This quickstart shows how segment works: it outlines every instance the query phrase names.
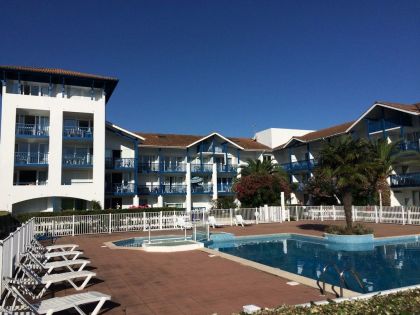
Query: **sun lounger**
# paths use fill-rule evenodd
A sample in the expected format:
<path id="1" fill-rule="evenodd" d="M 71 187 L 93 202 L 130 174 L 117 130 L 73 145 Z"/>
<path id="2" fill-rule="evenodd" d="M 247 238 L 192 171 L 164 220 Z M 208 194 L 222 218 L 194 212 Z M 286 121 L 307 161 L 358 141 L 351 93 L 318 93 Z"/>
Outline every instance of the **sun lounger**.
<path id="1" fill-rule="evenodd" d="M 176 217 L 176 223 L 177 227 L 180 227 L 182 229 L 191 229 L 192 227 L 192 226 L 191 222 L 186 222 L 184 218 L 182 217 Z"/>
<path id="2" fill-rule="evenodd" d="M 34 255 L 40 259 L 43 264 L 44 264 L 55 258 L 59 258 L 62 260 L 74 260 L 78 259 L 79 256 L 83 254 L 83 252 L 79 251 L 62 251 L 50 252 L 42 253 L 44 252 L 35 251 L 32 249 L 31 251 Z"/>
<path id="3" fill-rule="evenodd" d="M 82 315 L 87 315 L 79 307 L 88 304 L 97 303 L 91 315 L 97 315 L 106 301 L 111 300 L 111 296 L 99 292 L 93 291 L 77 294 L 70 295 L 62 297 L 58 297 L 47 299 L 40 301 L 35 301 L 31 304 L 21 292 L 18 286 L 6 282 L 5 287 L 7 291 L 7 297 L 12 296 L 15 300 L 11 306 L 6 306 L 6 297 L 4 300 L 2 306 L 2 313 L 11 314 L 22 314 L 26 311 L 41 315 L 42 314 L 50 315 L 59 312 L 68 310 L 69 312 L 73 309 Z"/>
<path id="4" fill-rule="evenodd" d="M 43 246 L 38 240 L 34 239 L 31 245 L 37 248 L 46 252 L 59 251 L 73 251 L 79 246 L 76 244 L 58 244 L 46 246 Z"/>
<path id="5" fill-rule="evenodd" d="M 240 225 L 243 227 L 245 226 L 249 226 L 253 224 L 252 222 L 248 221 L 243 219 L 242 215 L 235 215 L 235 223 L 237 226 Z"/>
<path id="6" fill-rule="evenodd" d="M 214 228 L 223 227 L 223 225 L 217 223 L 217 222 L 214 216 L 209 216 L 208 219 L 208 224 L 212 227 Z"/>
<path id="7" fill-rule="evenodd" d="M 34 297 L 41 298 L 49 288 L 53 284 L 67 282 L 72 285 L 71 286 L 77 290 L 83 290 L 92 277 L 96 276 L 96 273 L 89 271 L 80 271 L 68 272 L 53 274 L 48 274 L 43 276 L 39 276 L 35 271 L 22 264 L 18 265 L 18 269 L 22 271 L 22 277 L 13 280 L 17 282 L 23 284 L 27 283 L 31 285 L 39 285 L 43 287 L 39 293 Z M 86 279 L 81 283 L 83 284 L 77 285 L 75 282 L 76 279 L 82 279 Z"/>
<path id="8" fill-rule="evenodd" d="M 25 264 L 34 264 L 38 268 L 45 270 L 47 275 L 56 269 L 66 268 L 70 271 L 82 271 L 86 266 L 86 265 L 90 264 L 90 261 L 85 259 L 68 260 L 54 261 L 50 262 L 42 263 L 40 259 L 37 258 L 35 254 L 31 252 L 24 253 L 25 259 Z"/>

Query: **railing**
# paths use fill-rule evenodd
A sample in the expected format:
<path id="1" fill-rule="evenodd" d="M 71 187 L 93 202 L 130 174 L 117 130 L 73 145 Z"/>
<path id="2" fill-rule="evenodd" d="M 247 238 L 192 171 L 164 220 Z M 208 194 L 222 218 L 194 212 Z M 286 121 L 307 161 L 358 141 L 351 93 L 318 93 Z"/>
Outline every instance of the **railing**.
<path id="1" fill-rule="evenodd" d="M 311 159 L 310 160 L 306 160 L 296 161 L 288 163 L 282 164 L 282 166 L 286 171 L 290 172 L 290 171 L 309 170 L 317 166 L 318 164 L 317 160 Z"/>
<path id="2" fill-rule="evenodd" d="M 108 169 L 134 169 L 135 167 L 136 159 L 134 158 L 115 158 L 117 159 L 110 158 L 106 158 L 105 161 L 105 167 Z"/>
<path id="3" fill-rule="evenodd" d="M 48 153 L 34 152 L 29 153 L 27 152 L 16 152 L 15 155 L 15 165 L 27 166 L 28 165 L 47 165 L 48 163 Z"/>
<path id="4" fill-rule="evenodd" d="M 187 186 L 186 185 L 174 184 L 176 185 L 164 184 L 166 185 L 161 185 L 161 193 L 164 194 L 186 194 L 187 190 Z"/>
<path id="5" fill-rule="evenodd" d="M 230 164 L 217 164 L 217 171 L 223 173 L 237 173 L 238 165 Z"/>
<path id="6" fill-rule="evenodd" d="M 111 185 L 107 184 L 105 190 L 107 194 L 122 195 L 132 195 L 136 193 L 136 185 L 133 183 L 121 184 L 123 183 L 115 183 Z"/>
<path id="7" fill-rule="evenodd" d="M 154 172 L 159 172 L 160 170 L 160 166 L 158 162 L 154 162 L 150 163 L 140 163 L 139 166 L 139 172 L 145 173 Z"/>
<path id="8" fill-rule="evenodd" d="M 213 170 L 213 164 L 209 163 L 205 163 L 201 164 L 191 164 L 191 172 L 194 173 L 211 173 Z"/>
<path id="9" fill-rule="evenodd" d="M 47 137 L 49 134 L 49 126 L 45 125 L 36 124 L 32 124 L 16 123 L 16 135 L 22 136 L 37 137 Z"/>
<path id="10" fill-rule="evenodd" d="M 161 194 L 161 188 L 159 184 L 156 185 L 150 184 L 146 185 L 139 185 L 138 188 L 138 194 L 141 195 L 156 195 Z"/>
<path id="11" fill-rule="evenodd" d="M 245 222 L 246 223 L 256 224 L 265 223 L 277 223 L 286 221 L 290 221 L 289 211 L 280 207 L 272 206 L 266 206 L 262 207 L 250 208 L 228 209 L 212 209 L 208 211 L 208 216 L 213 216 L 218 226 L 219 225 L 227 225 L 232 226 L 238 224 L 236 217 L 240 215 Z"/>
<path id="12" fill-rule="evenodd" d="M 89 155 L 75 155 L 63 156 L 63 166 L 66 167 L 91 167 L 93 163 L 93 155 L 87 154 Z"/>
<path id="13" fill-rule="evenodd" d="M 4 284 L 3 279 L 6 277 L 12 277 L 14 274 L 15 268 L 20 260 L 22 253 L 24 253 L 27 247 L 33 239 L 35 231 L 35 224 L 34 219 L 30 219 L 27 223 L 24 224 L 15 231 L 8 236 L 4 240 L 0 241 L 0 280 L 1 294 L 4 289 Z"/>
<path id="14" fill-rule="evenodd" d="M 225 183 L 218 183 L 217 186 L 217 191 L 220 193 L 233 193 L 232 187 L 234 186 L 230 183 L 231 184 Z"/>
<path id="15" fill-rule="evenodd" d="M 370 133 L 381 132 L 379 131 L 395 128 L 400 127 L 399 124 L 386 120 L 383 121 L 383 125 L 382 122 L 382 120 L 368 120 L 368 132 Z"/>
<path id="16" fill-rule="evenodd" d="M 160 171 L 163 172 L 186 172 L 186 163 L 165 163 L 164 162 L 161 164 Z"/>
<path id="17" fill-rule="evenodd" d="M 93 128 L 91 127 L 64 127 L 63 132 L 63 137 L 66 138 L 71 138 L 92 139 L 93 137 Z"/>
<path id="18" fill-rule="evenodd" d="M 420 186 L 420 173 L 407 173 L 409 174 L 395 175 L 391 175 L 390 177 L 391 187 L 415 187 Z"/>
<path id="19" fill-rule="evenodd" d="M 203 194 L 212 193 L 213 191 L 213 186 L 210 184 L 204 184 L 200 185 L 192 185 L 191 188 L 191 193 L 194 194 Z"/>
<path id="20" fill-rule="evenodd" d="M 400 150 L 403 151 L 419 151 L 419 140 L 415 141 L 403 141 L 400 145 Z"/>

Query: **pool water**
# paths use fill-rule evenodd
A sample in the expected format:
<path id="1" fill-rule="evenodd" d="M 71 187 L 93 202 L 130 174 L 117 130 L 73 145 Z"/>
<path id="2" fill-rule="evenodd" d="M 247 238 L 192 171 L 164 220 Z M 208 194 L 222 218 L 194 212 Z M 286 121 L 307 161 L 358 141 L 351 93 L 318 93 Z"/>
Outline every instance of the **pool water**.
<path id="1" fill-rule="evenodd" d="M 319 238 L 285 234 L 260 237 L 235 237 L 226 241 L 211 241 L 207 247 L 229 254 L 250 260 L 313 279 L 319 278 L 325 265 L 335 263 L 340 270 L 347 268 L 353 268 L 357 271 L 365 286 L 366 292 L 371 292 L 413 285 L 420 284 L 420 242 L 417 237 L 412 237 L 389 239 L 384 239 L 357 247 L 340 249 L 339 245 L 329 243 Z M 336 273 L 331 268 L 327 271 L 325 276 L 327 283 L 338 285 L 339 281 Z M 351 291 L 364 292 L 351 277 L 347 276 L 346 279 Z"/>
<path id="2" fill-rule="evenodd" d="M 151 237 L 151 244 L 157 244 L 165 246 L 169 246 L 182 245 L 181 242 L 185 242 L 190 245 L 191 241 L 191 237 L 188 235 L 186 241 L 183 236 L 175 235 L 167 235 L 165 236 L 157 236 Z M 133 238 L 125 239 L 113 242 L 113 244 L 119 247 L 142 247 L 142 243 L 148 243 L 148 237 L 135 237 Z"/>

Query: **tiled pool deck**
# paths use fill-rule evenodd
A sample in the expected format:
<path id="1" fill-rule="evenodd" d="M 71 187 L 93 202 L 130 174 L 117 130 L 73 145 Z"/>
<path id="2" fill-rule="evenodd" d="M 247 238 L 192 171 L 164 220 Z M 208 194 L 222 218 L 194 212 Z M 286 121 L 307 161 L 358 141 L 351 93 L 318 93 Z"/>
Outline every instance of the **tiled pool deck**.
<path id="1" fill-rule="evenodd" d="M 167 253 L 151 253 L 135 250 L 113 250 L 103 246 L 104 242 L 138 236 L 146 236 L 141 232 L 131 232 L 88 236 L 66 237 L 58 240 L 59 243 L 77 243 L 91 261 L 98 280 L 86 289 L 111 294 L 113 303 L 106 305 L 103 314 L 201 314 L 229 314 L 240 311 L 243 305 L 254 304 L 263 307 L 272 307 L 283 304 L 296 304 L 325 299 L 317 289 L 303 285 L 291 286 L 287 284 L 289 280 L 219 257 L 209 257 L 208 253 L 198 250 L 189 252 Z M 295 233 L 321 236 L 323 227 L 329 224 L 338 224 L 338 222 L 299 221 L 279 224 L 262 224 L 245 227 L 231 227 L 216 229 L 216 231 L 230 232 L 239 235 L 255 235 L 279 233 Z M 420 234 L 420 226 L 408 226 L 385 224 L 365 224 L 374 228 L 375 237 Z M 56 296 L 74 293 L 73 289 L 61 289 Z M 153 232 L 154 236 L 163 232 Z M 164 234 L 175 234 L 171 231 Z"/>

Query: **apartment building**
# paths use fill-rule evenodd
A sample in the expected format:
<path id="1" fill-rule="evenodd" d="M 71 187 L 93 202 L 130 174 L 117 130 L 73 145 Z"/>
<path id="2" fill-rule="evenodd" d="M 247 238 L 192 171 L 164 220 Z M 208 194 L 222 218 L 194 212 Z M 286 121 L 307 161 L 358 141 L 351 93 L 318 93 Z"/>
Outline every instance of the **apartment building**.
<path id="1" fill-rule="evenodd" d="M 420 161 L 416 163 L 417 155 L 419 151 L 420 127 L 420 104 L 405 104 L 385 102 L 375 102 L 371 107 L 355 120 L 298 136 L 293 137 L 283 144 L 273 149 L 273 154 L 276 161 L 289 173 L 291 182 L 298 184 L 298 191 L 292 195 L 291 203 L 300 203 L 307 204 L 310 200 L 309 196 L 304 194 L 304 184 L 313 175 L 313 171 L 317 164 L 317 157 L 324 141 L 345 134 L 350 134 L 355 138 L 365 138 L 370 140 L 385 139 L 389 142 L 398 142 L 400 151 L 404 153 L 398 160 L 389 179 L 391 190 L 391 205 L 420 205 Z"/>

